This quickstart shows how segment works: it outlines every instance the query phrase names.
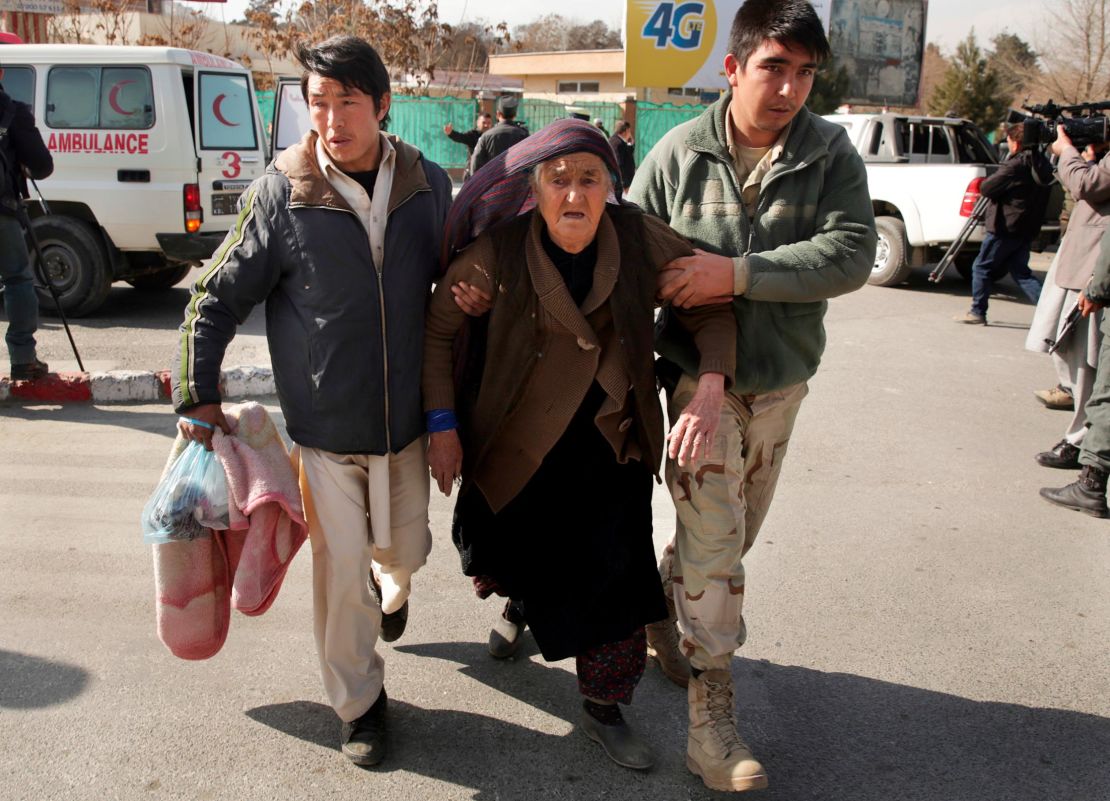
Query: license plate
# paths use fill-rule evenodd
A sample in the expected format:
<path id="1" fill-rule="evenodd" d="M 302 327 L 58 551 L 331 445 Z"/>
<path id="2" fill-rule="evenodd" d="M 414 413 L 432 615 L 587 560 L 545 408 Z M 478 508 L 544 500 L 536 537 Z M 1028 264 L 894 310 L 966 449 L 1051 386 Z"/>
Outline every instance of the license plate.
<path id="1" fill-rule="evenodd" d="M 213 193 L 211 207 L 213 216 L 229 215 L 233 215 L 237 213 L 237 204 L 242 192 L 229 192 L 227 193 Z"/>

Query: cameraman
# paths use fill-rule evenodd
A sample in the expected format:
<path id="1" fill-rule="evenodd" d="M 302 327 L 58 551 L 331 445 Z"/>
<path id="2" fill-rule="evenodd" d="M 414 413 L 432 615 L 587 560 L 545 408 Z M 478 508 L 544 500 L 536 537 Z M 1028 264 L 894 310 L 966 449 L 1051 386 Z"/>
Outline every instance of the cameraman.
<path id="1" fill-rule="evenodd" d="M 1044 352 L 1048 350 L 1045 340 L 1060 341 L 1059 332 L 1068 314 L 1077 304 L 1091 280 L 1103 236 L 1110 227 L 1110 161 L 1101 157 L 1107 148 L 1105 144 L 1087 146 L 1082 153 L 1075 147 L 1063 126 L 1059 126 L 1057 138 L 1049 148 L 1058 158 L 1057 171 L 1061 184 L 1077 200 L 1067 229 L 1046 278 L 1046 286 L 1037 307 L 1026 343 L 1026 349 Z M 1074 397 L 1074 411 L 1063 438 L 1050 449 L 1035 456 L 1036 461 L 1043 466 L 1061 469 L 1077 469 L 1080 449 L 1088 429 L 1085 406 L 1093 390 L 1101 343 L 1101 309 L 1082 318 L 1052 356 L 1060 385 Z"/>
<path id="2" fill-rule="evenodd" d="M 1010 156 L 1000 165 L 997 171 L 982 182 L 980 191 L 989 201 L 985 213 L 986 234 L 972 268 L 972 308 L 966 314 L 955 318 L 958 323 L 985 325 L 989 298 L 995 275 L 1008 272 L 1032 303 L 1036 304 L 1041 293 L 1041 284 L 1028 267 L 1031 241 L 1038 235 L 1046 212 L 1052 180 L 1052 167 L 1046 156 L 1037 149 L 1022 150 L 1024 128 L 1020 125 L 1008 126 L 1006 140 Z"/>
<path id="3" fill-rule="evenodd" d="M 37 358 L 34 334 L 38 326 L 38 306 L 30 258 L 19 218 L 24 197 L 28 197 L 26 175 L 39 180 L 53 173 L 52 157 L 35 125 L 30 107 L 11 98 L 0 83 L 0 282 L 4 290 L 4 305 L 8 323 L 6 338 L 10 359 L 12 380 L 32 380 L 45 377 L 49 367 Z M 4 71 L 0 66 L 0 81 Z"/>

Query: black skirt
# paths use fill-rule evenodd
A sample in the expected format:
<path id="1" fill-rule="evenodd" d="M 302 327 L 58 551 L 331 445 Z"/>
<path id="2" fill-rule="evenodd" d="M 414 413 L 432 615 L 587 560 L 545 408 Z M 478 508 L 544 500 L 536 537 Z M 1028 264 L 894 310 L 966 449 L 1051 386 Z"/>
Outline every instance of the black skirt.
<path id="1" fill-rule="evenodd" d="M 494 514 L 479 489 L 466 487 L 457 501 L 452 534 L 466 576 L 487 576 L 521 605 L 544 659 L 551 661 L 578 655 L 596 646 L 625 639 L 644 625 L 667 616 L 652 540 L 652 474 L 647 466 L 635 460 L 621 465 L 593 419 L 605 394 L 595 383 L 565 432 L 521 492 L 498 513 Z"/>

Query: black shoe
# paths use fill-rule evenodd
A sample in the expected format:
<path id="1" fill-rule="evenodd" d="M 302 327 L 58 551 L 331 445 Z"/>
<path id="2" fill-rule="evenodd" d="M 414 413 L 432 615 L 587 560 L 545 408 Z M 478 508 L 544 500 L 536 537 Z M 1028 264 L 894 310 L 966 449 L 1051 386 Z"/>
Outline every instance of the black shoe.
<path id="1" fill-rule="evenodd" d="M 1080 464 L 1078 460 L 1080 449 L 1065 440 L 1061 440 L 1049 451 L 1039 453 L 1034 457 L 1038 464 L 1046 467 L 1062 469 L 1078 469 Z"/>
<path id="2" fill-rule="evenodd" d="M 378 698 L 366 713 L 353 721 L 341 725 L 341 753 L 355 764 L 362 766 L 371 766 L 380 764 L 386 753 L 387 715 L 387 695 L 383 686 Z"/>
<path id="3" fill-rule="evenodd" d="M 1095 467 L 1086 465 L 1076 481 L 1062 488 L 1041 488 L 1040 495 L 1051 503 L 1100 518 L 1110 517 L 1110 510 L 1107 506 L 1106 497 L 1107 473 Z"/>
<path id="4" fill-rule="evenodd" d="M 12 381 L 31 381 L 43 378 L 49 373 L 48 365 L 37 358 L 31 362 L 11 365 L 10 377 Z"/>
<path id="5" fill-rule="evenodd" d="M 382 614 L 380 637 L 384 642 L 394 642 L 402 636 L 407 626 L 409 607 L 408 599 L 397 611 Z M 382 601 L 381 589 L 372 569 L 369 575 L 369 586 L 381 606 Z"/>

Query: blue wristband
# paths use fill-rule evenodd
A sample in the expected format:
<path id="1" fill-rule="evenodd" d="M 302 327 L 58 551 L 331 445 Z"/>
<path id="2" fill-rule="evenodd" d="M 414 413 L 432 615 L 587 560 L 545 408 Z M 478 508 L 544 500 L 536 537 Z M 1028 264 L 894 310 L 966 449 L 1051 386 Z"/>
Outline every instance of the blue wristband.
<path id="1" fill-rule="evenodd" d="M 426 412 L 426 426 L 428 433 L 437 433 L 452 430 L 457 428 L 457 421 L 453 409 L 437 409 Z"/>
<path id="2" fill-rule="evenodd" d="M 215 430 L 215 425 L 186 416 L 181 416 L 179 419 L 184 422 L 199 426 L 211 430 Z"/>

